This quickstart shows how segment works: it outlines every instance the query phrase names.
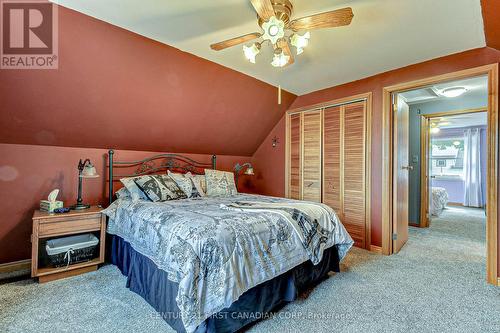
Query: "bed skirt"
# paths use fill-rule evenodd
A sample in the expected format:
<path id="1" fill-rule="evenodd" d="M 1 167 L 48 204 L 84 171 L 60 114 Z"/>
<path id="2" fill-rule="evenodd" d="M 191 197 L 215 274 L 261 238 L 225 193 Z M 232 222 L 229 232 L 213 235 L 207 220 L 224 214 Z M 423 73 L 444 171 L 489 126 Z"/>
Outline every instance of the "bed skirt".
<path id="1" fill-rule="evenodd" d="M 263 318 L 270 312 L 283 306 L 288 302 L 294 301 L 302 291 L 324 279 L 330 271 L 339 272 L 338 249 L 334 246 L 324 251 L 322 262 L 315 266 L 309 261 L 304 263 L 283 274 L 282 274 L 247 291 L 235 302 L 229 307 L 205 320 L 197 329 L 196 333 L 235 332 L 243 327 Z M 110 259 L 127 278 L 126 287 L 138 294 L 146 300 L 170 326 L 178 332 L 185 332 L 178 307 L 175 300 L 177 293 L 178 284 L 169 280 L 165 271 L 158 269 L 152 260 L 134 250 L 130 244 L 117 236 L 110 235 L 111 240 Z"/>

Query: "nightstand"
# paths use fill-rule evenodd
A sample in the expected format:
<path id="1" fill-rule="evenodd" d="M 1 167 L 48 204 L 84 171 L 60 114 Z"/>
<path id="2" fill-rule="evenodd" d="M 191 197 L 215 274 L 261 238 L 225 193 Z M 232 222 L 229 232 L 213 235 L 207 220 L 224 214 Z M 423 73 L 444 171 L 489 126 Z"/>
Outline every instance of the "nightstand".
<path id="1" fill-rule="evenodd" d="M 72 210 L 68 213 L 56 214 L 52 214 L 44 211 L 36 210 L 33 216 L 33 226 L 31 238 L 32 246 L 32 256 L 31 277 L 38 277 L 39 282 L 42 283 L 62 278 L 73 276 L 92 271 L 97 270 L 99 264 L 104 262 L 106 224 L 106 217 L 101 212 L 102 208 L 98 207 L 92 207 L 84 210 Z M 99 243 L 98 247 L 99 251 L 98 257 L 89 261 L 72 264 L 62 267 L 41 267 L 40 253 L 41 255 L 45 242 L 49 239 L 84 233 L 94 233 L 99 239 Z"/>

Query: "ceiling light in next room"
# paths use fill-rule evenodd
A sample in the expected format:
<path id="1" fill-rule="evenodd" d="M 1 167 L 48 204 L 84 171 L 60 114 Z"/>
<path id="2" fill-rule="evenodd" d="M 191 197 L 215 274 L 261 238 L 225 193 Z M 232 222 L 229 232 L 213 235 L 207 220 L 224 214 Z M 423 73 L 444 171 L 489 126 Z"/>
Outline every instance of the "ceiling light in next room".
<path id="1" fill-rule="evenodd" d="M 440 128 L 438 127 L 435 127 L 431 128 L 430 132 L 433 134 L 436 134 L 440 132 Z"/>
<path id="2" fill-rule="evenodd" d="M 451 87 L 453 88 L 448 88 L 443 90 L 441 93 L 444 96 L 450 98 L 457 97 L 467 92 L 467 89 L 463 87 Z"/>

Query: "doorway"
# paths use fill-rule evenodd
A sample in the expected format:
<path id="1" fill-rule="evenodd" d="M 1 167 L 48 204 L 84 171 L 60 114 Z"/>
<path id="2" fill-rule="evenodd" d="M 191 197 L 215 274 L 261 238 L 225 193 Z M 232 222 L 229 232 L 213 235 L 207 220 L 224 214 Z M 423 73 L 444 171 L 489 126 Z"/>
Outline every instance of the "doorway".
<path id="1" fill-rule="evenodd" d="M 485 210 L 487 195 L 486 191 L 487 157 L 488 146 L 487 135 L 487 108 L 478 108 L 432 114 L 421 115 L 421 152 L 420 156 L 421 166 L 420 175 L 414 175 L 415 178 L 420 177 L 420 200 L 418 200 L 418 192 L 415 196 L 420 207 L 412 207 L 420 213 L 419 223 L 415 225 L 425 228 L 429 227 L 433 220 L 445 214 L 452 208 L 466 216 L 471 215 L 481 215 L 485 217 Z M 485 86 L 485 92 L 480 92 L 484 97 L 476 100 L 478 104 L 487 103 L 487 90 Z M 474 102 L 475 95 L 470 94 L 461 98 L 462 102 Z"/>
<path id="2" fill-rule="evenodd" d="M 486 196 L 485 200 L 486 208 L 486 274 L 488 283 L 497 284 L 497 263 L 498 251 L 497 218 L 497 202 L 498 146 L 498 65 L 494 64 L 417 81 L 384 88 L 383 137 L 383 160 L 392 162 L 383 164 L 382 195 L 383 214 L 382 225 L 382 250 L 384 254 L 398 253 L 404 246 L 408 239 L 409 217 L 409 190 L 410 172 L 415 171 L 412 162 L 415 158 L 409 154 L 409 145 L 415 141 L 409 138 L 409 122 L 410 112 L 406 97 L 403 93 L 421 89 L 427 89 L 454 81 L 471 79 L 483 76 L 487 78 L 487 125 L 486 138 L 488 145 L 486 179 Z"/>

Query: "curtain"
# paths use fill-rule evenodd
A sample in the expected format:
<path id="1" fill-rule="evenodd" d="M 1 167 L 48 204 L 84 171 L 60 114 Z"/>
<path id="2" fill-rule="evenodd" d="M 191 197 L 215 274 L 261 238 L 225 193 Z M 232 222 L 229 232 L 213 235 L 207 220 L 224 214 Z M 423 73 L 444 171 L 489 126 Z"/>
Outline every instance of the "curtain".
<path id="1" fill-rule="evenodd" d="M 464 199 L 463 206 L 479 207 L 483 207 L 484 205 L 482 193 L 481 156 L 481 129 L 477 128 L 472 128 L 464 130 Z"/>

